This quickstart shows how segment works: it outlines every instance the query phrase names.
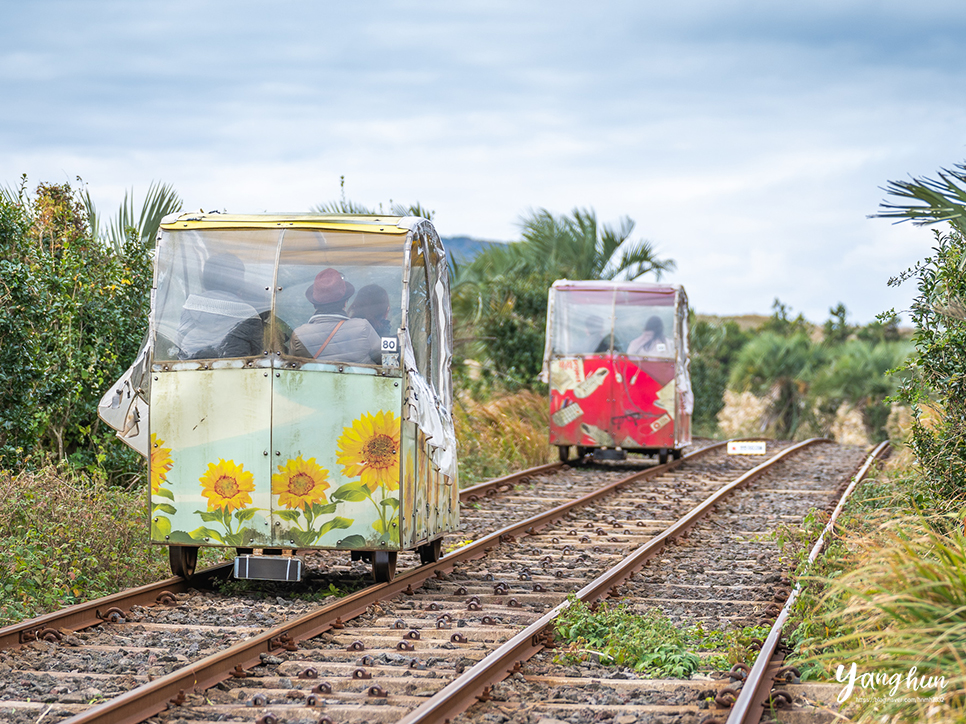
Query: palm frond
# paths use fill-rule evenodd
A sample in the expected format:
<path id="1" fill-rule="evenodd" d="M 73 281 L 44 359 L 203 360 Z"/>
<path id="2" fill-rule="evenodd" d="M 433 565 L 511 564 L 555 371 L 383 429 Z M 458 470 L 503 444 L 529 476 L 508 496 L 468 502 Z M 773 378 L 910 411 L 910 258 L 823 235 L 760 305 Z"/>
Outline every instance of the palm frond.
<path id="1" fill-rule="evenodd" d="M 424 207 L 417 201 L 416 203 L 407 205 L 396 203 L 391 204 L 391 214 L 398 216 L 407 216 L 420 217 L 432 221 L 434 217 L 435 212 Z"/>
<path id="2" fill-rule="evenodd" d="M 349 200 L 341 199 L 343 200 L 324 203 L 316 205 L 311 209 L 317 213 L 328 214 L 348 214 L 373 215 L 378 212 L 364 205 Z"/>
<path id="3" fill-rule="evenodd" d="M 966 165 L 960 164 L 951 169 L 941 169 L 938 179 L 921 178 L 908 181 L 890 181 L 884 190 L 892 196 L 909 200 L 905 202 L 891 203 L 883 202 L 880 206 L 884 210 L 872 216 L 883 218 L 893 218 L 902 221 L 908 220 L 917 225 L 928 225 L 947 221 L 960 232 L 966 235 Z"/>
<path id="4" fill-rule="evenodd" d="M 92 231 L 101 239 L 108 243 L 118 254 L 122 254 L 126 242 L 131 232 L 135 234 L 141 244 L 149 248 L 153 246 L 161 222 L 164 216 L 182 209 L 183 201 L 171 185 L 158 182 L 152 182 L 146 194 L 138 214 L 135 210 L 133 189 L 125 192 L 125 196 L 116 216 L 102 230 L 100 217 L 87 189 L 80 195 L 87 212 Z"/>

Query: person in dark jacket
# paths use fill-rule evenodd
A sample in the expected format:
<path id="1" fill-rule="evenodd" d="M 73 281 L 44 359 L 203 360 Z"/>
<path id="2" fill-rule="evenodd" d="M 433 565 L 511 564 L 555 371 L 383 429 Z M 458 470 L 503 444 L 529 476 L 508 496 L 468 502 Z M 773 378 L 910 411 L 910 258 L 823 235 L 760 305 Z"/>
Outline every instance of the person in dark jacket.
<path id="1" fill-rule="evenodd" d="M 352 363 L 377 364 L 381 363 L 381 338 L 370 322 L 363 318 L 351 318 L 346 314 L 345 305 L 355 292 L 354 286 L 336 269 L 327 268 L 317 274 L 312 285 L 306 289 L 306 297 L 314 304 L 316 312 L 306 323 L 296 328 L 292 333 L 290 351 L 293 356 L 320 360 Z"/>
<path id="2" fill-rule="evenodd" d="M 178 330 L 180 359 L 236 358 L 260 355 L 264 353 L 263 324 L 256 310 L 240 296 L 244 286 L 245 266 L 237 256 L 226 253 L 211 256 L 205 264 L 202 276 L 202 292 L 189 295 L 185 302 Z"/>
<path id="3" fill-rule="evenodd" d="M 384 288 L 375 284 L 370 284 L 359 289 L 349 309 L 349 317 L 354 318 L 362 318 L 367 320 L 381 337 L 393 336 L 388 317 L 390 308 L 389 295 Z"/>

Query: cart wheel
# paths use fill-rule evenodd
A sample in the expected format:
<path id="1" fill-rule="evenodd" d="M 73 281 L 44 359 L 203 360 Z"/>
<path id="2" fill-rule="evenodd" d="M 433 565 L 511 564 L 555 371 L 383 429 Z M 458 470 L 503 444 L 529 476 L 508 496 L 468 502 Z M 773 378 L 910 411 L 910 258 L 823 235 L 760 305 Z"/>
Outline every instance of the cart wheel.
<path id="1" fill-rule="evenodd" d="M 171 570 L 173 575 L 182 577 L 189 580 L 194 574 L 197 562 L 198 550 L 198 546 L 191 546 L 169 545 L 169 561 Z"/>
<path id="2" fill-rule="evenodd" d="M 682 455 L 682 450 L 680 449 L 674 449 L 671 451 L 672 459 L 677 460 L 681 459 Z"/>
<path id="3" fill-rule="evenodd" d="M 668 461 L 668 449 L 664 448 L 660 448 L 658 455 L 658 460 L 660 465 L 665 465 Z"/>
<path id="4" fill-rule="evenodd" d="M 395 575 L 397 556 L 397 551 L 375 551 L 373 554 L 373 575 L 376 583 L 391 582 Z"/>
<path id="5" fill-rule="evenodd" d="M 424 545 L 418 546 L 417 550 L 422 564 L 435 563 L 440 559 L 442 552 L 442 536 Z"/>
<path id="6" fill-rule="evenodd" d="M 565 463 L 569 461 L 570 446 L 558 446 L 559 458 L 560 462 Z"/>

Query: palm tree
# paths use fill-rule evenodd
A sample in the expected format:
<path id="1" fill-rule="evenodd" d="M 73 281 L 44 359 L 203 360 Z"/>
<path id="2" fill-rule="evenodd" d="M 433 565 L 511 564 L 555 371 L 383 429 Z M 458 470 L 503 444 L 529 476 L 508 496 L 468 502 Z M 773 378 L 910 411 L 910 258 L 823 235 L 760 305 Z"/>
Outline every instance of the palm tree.
<path id="1" fill-rule="evenodd" d="M 116 217 L 108 223 L 104 229 L 100 229 L 100 219 L 94 204 L 87 189 L 82 192 L 81 198 L 86 210 L 91 229 L 95 236 L 112 246 L 116 253 L 121 254 L 132 229 L 142 245 L 150 249 L 154 244 L 158 229 L 164 216 L 182 209 L 183 202 L 172 186 L 152 181 L 136 220 L 132 190 L 125 193 L 124 199 Z"/>
<path id="2" fill-rule="evenodd" d="M 857 339 L 848 341 L 836 349 L 827 362 L 814 375 L 810 389 L 810 395 L 832 414 L 844 402 L 860 410 L 867 428 L 874 438 L 880 438 L 885 432 L 885 427 L 891 408 L 889 397 L 895 393 L 902 378 L 889 374 L 904 363 L 910 353 L 912 345 L 908 342 L 889 342 L 876 344 L 872 342 Z"/>
<path id="3" fill-rule="evenodd" d="M 545 209 L 533 210 L 521 220 L 522 241 L 503 248 L 497 247 L 490 250 L 493 255 L 492 261 L 497 267 L 547 273 L 558 278 L 579 279 L 635 279 L 652 272 L 658 281 L 664 273 L 675 269 L 675 261 L 658 259 L 651 243 L 645 240 L 628 241 L 636 224 L 627 216 L 620 219 L 617 228 L 599 224 L 594 210 L 575 208 L 571 216 L 556 216 Z"/>
<path id="4" fill-rule="evenodd" d="M 728 387 L 737 391 L 750 391 L 759 397 L 766 397 L 769 401 L 769 407 L 761 424 L 762 431 L 772 427 L 778 437 L 793 437 L 801 424 L 806 411 L 806 401 L 811 374 L 821 363 L 821 350 L 802 332 L 786 338 L 774 332 L 763 332 L 746 344 L 739 353 L 730 374 Z"/>
<path id="5" fill-rule="evenodd" d="M 454 315 L 474 314 L 467 326 L 475 326 L 477 347 L 483 358 L 497 374 L 509 374 L 525 382 L 539 374 L 540 358 L 532 350 L 541 346 L 546 322 L 547 289 L 555 279 L 634 279 L 652 272 L 656 278 L 675 267 L 675 261 L 658 259 L 649 241 L 629 241 L 635 223 L 625 216 L 616 227 L 599 224 L 594 211 L 576 208 L 569 216 L 557 216 L 544 209 L 532 211 L 521 220 L 521 241 L 505 244 L 493 244 L 469 264 L 461 266 L 452 286 L 454 293 Z"/>
<path id="6" fill-rule="evenodd" d="M 341 197 L 339 201 L 325 202 L 314 206 L 312 210 L 318 213 L 331 214 L 382 215 L 381 202 L 379 211 L 365 205 L 345 199 L 345 178 L 343 174 L 340 178 L 340 185 Z M 424 207 L 418 201 L 413 204 L 407 204 L 394 203 L 390 200 L 390 214 L 396 216 L 414 216 L 432 220 L 435 212 Z"/>

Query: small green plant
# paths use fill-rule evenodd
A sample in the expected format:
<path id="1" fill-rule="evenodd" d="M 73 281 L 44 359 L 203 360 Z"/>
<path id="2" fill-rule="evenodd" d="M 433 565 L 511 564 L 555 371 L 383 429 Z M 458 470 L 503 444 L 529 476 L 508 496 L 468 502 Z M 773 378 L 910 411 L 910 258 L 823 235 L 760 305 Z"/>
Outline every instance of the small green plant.
<path id="1" fill-rule="evenodd" d="M 447 544 L 444 547 L 444 552 L 449 553 L 471 544 L 474 542 L 473 540 L 466 539 Z"/>
<path id="2" fill-rule="evenodd" d="M 702 670 L 724 671 L 739 663 L 749 664 L 755 659 L 760 644 L 767 636 L 770 630 L 768 626 L 747 626 L 742 628 L 706 631 L 700 623 L 686 630 L 688 636 L 700 650 L 702 657 Z"/>
<path id="3" fill-rule="evenodd" d="M 636 614 L 624 602 L 614 605 L 604 602 L 594 611 L 571 593 L 568 599 L 570 605 L 558 616 L 554 623 L 557 633 L 569 644 L 558 657 L 556 662 L 571 664 L 594 658 L 604 664 L 630 667 L 647 675 L 687 678 L 699 668 L 700 658 L 688 648 L 688 635 L 672 624 L 662 612 L 656 609 L 650 609 L 642 614 Z"/>

